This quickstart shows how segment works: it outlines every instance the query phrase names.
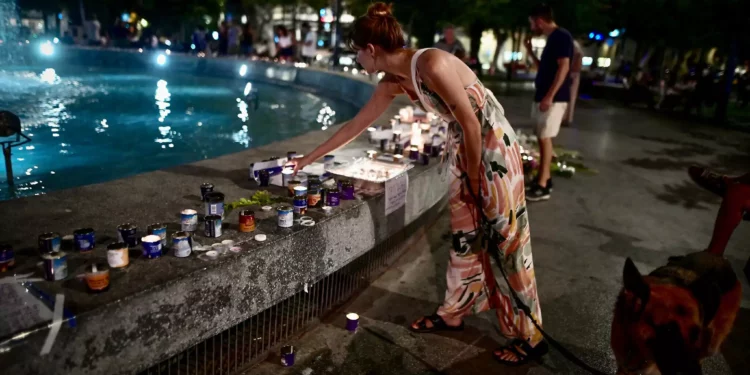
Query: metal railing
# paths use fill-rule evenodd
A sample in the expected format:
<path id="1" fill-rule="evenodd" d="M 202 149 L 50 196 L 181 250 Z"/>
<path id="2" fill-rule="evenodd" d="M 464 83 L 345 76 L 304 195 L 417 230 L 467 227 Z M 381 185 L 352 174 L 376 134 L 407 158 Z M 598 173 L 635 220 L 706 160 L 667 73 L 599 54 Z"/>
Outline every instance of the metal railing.
<path id="1" fill-rule="evenodd" d="M 408 248 L 408 244 L 414 239 L 411 235 L 418 232 L 420 227 L 426 227 L 432 224 L 444 205 L 441 201 L 410 224 L 377 246 L 337 271 L 308 286 L 308 291 L 301 290 L 290 297 L 234 326 L 144 370 L 140 375 L 221 374 L 236 374 L 262 361 L 273 351 L 300 334 L 326 314 L 334 310 L 368 285 L 388 268 Z"/>

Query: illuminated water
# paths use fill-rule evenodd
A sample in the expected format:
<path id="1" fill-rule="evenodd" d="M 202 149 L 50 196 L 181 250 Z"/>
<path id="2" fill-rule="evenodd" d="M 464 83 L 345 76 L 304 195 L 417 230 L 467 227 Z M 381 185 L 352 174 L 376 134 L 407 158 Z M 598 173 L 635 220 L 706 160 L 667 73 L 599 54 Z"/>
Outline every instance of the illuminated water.
<path id="1" fill-rule="evenodd" d="M 244 102 L 246 82 L 184 75 L 158 76 L 99 70 L 7 70 L 0 70 L 0 109 L 10 110 L 22 117 L 23 131 L 34 141 L 13 149 L 13 164 L 17 192 L 11 192 L 6 186 L 4 165 L 0 167 L 0 199 L 46 193 L 54 190 L 100 182 L 231 153 L 281 140 L 353 117 L 356 109 L 351 105 L 287 88 L 253 83 L 259 98 L 257 111 L 251 101 Z"/>

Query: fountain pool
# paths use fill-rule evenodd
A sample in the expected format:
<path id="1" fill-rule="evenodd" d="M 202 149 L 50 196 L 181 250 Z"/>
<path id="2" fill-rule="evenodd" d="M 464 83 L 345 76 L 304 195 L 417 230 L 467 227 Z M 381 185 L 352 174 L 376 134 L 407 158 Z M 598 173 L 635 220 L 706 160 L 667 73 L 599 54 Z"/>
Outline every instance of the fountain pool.
<path id="1" fill-rule="evenodd" d="M 32 138 L 32 142 L 12 149 L 16 190 L 7 189 L 4 167 L 0 177 L 0 200 L 23 196 L 43 194 L 55 190 L 101 182 L 214 157 L 262 145 L 323 128 L 352 117 L 357 110 L 353 105 L 285 87 L 239 80 L 164 73 L 155 74 L 80 67 L 68 67 L 61 69 L 18 67 L 0 69 L 0 108 L 16 113 L 22 120 L 23 132 Z M 258 105 L 244 96 L 249 83 L 257 94 Z"/>

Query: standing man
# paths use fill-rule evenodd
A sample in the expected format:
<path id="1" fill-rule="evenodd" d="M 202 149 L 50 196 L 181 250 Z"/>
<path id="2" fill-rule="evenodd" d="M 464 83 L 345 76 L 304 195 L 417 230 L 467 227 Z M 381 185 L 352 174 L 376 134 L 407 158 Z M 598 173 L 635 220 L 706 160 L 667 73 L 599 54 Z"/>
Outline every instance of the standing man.
<path id="1" fill-rule="evenodd" d="M 547 4 L 538 4 L 532 10 L 529 20 L 532 33 L 547 36 L 547 41 L 540 60 L 533 54 L 530 38 L 525 41 L 525 45 L 529 54 L 538 68 L 535 83 L 536 92 L 532 109 L 532 117 L 535 122 L 535 129 L 540 149 L 540 167 L 536 180 L 527 188 L 526 199 L 533 202 L 549 199 L 552 188 L 551 173 L 551 163 L 553 155 L 553 147 L 552 140 L 558 133 L 571 97 L 569 73 L 574 48 L 572 35 L 565 29 L 558 27 L 554 20 L 552 9 Z"/>
<path id="2" fill-rule="evenodd" d="M 465 56 L 466 54 L 466 50 L 461 42 L 455 38 L 455 28 L 451 25 L 447 25 L 443 30 L 443 38 L 439 39 L 437 43 L 434 46 L 435 48 L 443 50 L 454 55 Z"/>
<path id="3" fill-rule="evenodd" d="M 302 57 L 304 62 L 309 65 L 314 62 L 317 54 L 317 37 L 316 33 L 312 31 L 309 23 L 305 22 L 301 25 L 301 29 L 303 36 Z"/>
<path id="4" fill-rule="evenodd" d="M 92 46 L 101 46 L 101 34 L 100 36 L 101 29 L 101 25 L 96 14 L 93 14 L 91 20 L 87 22 L 86 29 L 88 44 Z"/>
<path id="5" fill-rule="evenodd" d="M 579 43 L 574 40 L 574 46 L 573 57 L 571 64 L 569 76 L 570 78 L 570 100 L 562 125 L 565 126 L 570 126 L 573 122 L 574 112 L 577 99 L 580 82 L 582 66 L 583 51 Z"/>

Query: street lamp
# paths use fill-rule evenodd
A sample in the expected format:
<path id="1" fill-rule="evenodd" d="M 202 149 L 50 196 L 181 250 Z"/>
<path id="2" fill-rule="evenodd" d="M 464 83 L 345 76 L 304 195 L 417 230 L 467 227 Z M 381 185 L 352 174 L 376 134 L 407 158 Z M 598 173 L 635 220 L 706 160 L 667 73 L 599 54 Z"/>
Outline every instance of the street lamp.
<path id="1" fill-rule="evenodd" d="M 10 187 L 14 186 L 13 174 L 11 160 L 11 148 L 22 145 L 31 141 L 32 140 L 21 132 L 21 123 L 18 116 L 8 111 L 0 111 L 0 144 L 2 148 L 5 161 L 7 181 Z"/>

